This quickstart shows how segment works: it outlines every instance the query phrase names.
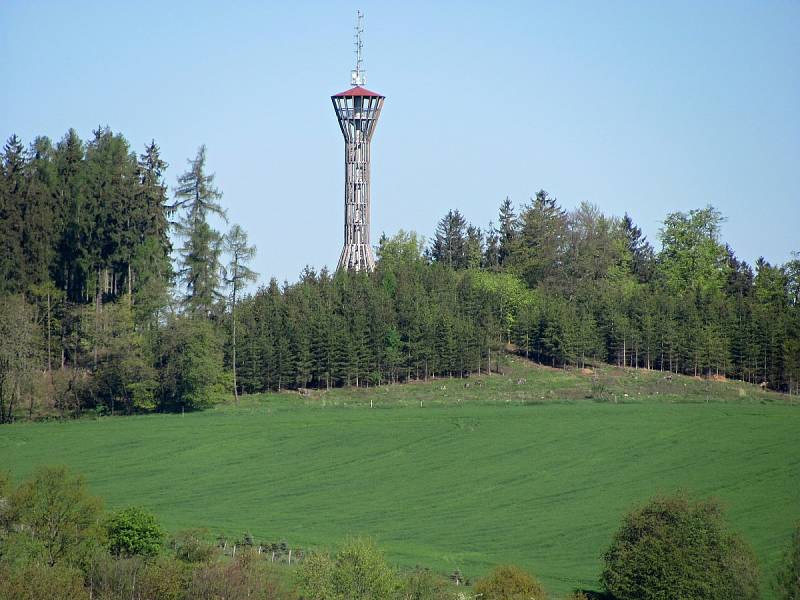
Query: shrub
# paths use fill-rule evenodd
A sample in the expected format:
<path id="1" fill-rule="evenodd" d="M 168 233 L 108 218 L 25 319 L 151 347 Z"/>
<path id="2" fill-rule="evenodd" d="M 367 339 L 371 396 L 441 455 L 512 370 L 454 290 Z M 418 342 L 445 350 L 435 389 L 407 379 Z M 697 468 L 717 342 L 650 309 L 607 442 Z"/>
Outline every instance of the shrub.
<path id="1" fill-rule="evenodd" d="M 126 598 L 135 598 L 134 592 L 143 578 L 146 565 L 141 557 L 122 558 L 116 559 L 107 553 L 97 556 L 88 570 L 86 578 L 88 587 L 91 591 L 91 596 L 106 600 Z"/>
<path id="2" fill-rule="evenodd" d="M 72 475 L 66 467 L 43 467 L 36 471 L 32 478 L 22 483 L 11 493 L 3 518 L 10 532 L 4 543 L 7 549 L 13 549 L 9 554 L 15 561 L 40 560 L 51 566 L 58 564 L 80 566 L 92 553 L 99 540 L 98 523 L 102 504 L 99 499 L 88 495 L 84 479 L 78 475 Z"/>
<path id="3" fill-rule="evenodd" d="M 298 587 L 303 598 L 310 600 L 331 600 L 335 597 L 333 589 L 333 580 L 334 562 L 327 553 L 311 552 L 302 563 L 297 573 Z"/>
<path id="4" fill-rule="evenodd" d="M 144 572 L 138 587 L 138 592 L 141 598 L 149 598 L 161 600 L 181 600 L 184 596 L 184 590 L 188 583 L 188 567 L 176 558 L 169 556 L 162 556 L 146 565 Z"/>
<path id="5" fill-rule="evenodd" d="M 800 600 L 800 522 L 795 527 L 791 540 L 790 545 L 785 554 L 782 565 L 778 572 L 776 583 L 776 592 L 780 600 Z"/>
<path id="6" fill-rule="evenodd" d="M 475 595 L 480 597 L 484 600 L 543 600 L 547 598 L 546 592 L 538 580 L 518 567 L 512 566 L 498 566 L 486 577 L 477 582 L 475 588 Z"/>
<path id="7" fill-rule="evenodd" d="M 356 538 L 347 541 L 332 560 L 328 554 L 313 553 L 307 557 L 298 572 L 298 584 L 303 597 L 309 600 L 373 600 L 391 598 L 399 586 L 395 572 L 389 567 L 384 557 L 371 540 Z"/>
<path id="8" fill-rule="evenodd" d="M 418 568 L 406 574 L 403 579 L 400 597 L 403 600 L 451 600 L 455 597 L 454 591 L 446 578 L 436 574 L 427 569 L 420 569 Z"/>
<path id="9" fill-rule="evenodd" d="M 217 553 L 216 547 L 205 539 L 205 531 L 196 529 L 181 531 L 175 534 L 170 541 L 170 546 L 178 559 L 190 563 L 209 562 Z"/>
<path id="10" fill-rule="evenodd" d="M 333 576 L 334 591 L 342 598 L 349 600 L 370 600 L 380 598 L 387 598 L 393 593 L 397 586 L 396 575 L 387 563 L 383 555 L 371 540 L 356 538 L 347 541 L 337 554 L 335 558 Z"/>
<path id="11" fill-rule="evenodd" d="M 292 598 L 291 594 L 285 590 L 267 563 L 252 552 L 244 552 L 241 558 L 229 563 L 225 562 L 211 563 L 200 566 L 193 571 L 186 596 L 194 600 L 280 600 Z"/>
<path id="12" fill-rule="evenodd" d="M 130 556 L 139 555 L 147 557 L 155 556 L 160 550 L 164 537 L 164 532 L 154 515 L 138 507 L 129 507 L 113 514 L 106 520 L 106 529 L 111 553 L 117 556 Z"/>
<path id="13" fill-rule="evenodd" d="M 695 501 L 680 494 L 675 496 L 655 498 L 643 507 L 633 511 L 626 516 L 610 547 L 603 557 L 605 564 L 601 579 L 608 591 L 619 600 L 642 600 L 670 598 L 703 598 L 709 600 L 727 600 L 731 598 L 746 600 L 758 598 L 758 568 L 752 552 L 740 538 L 726 531 L 721 508 L 716 502 L 708 500 Z"/>
<path id="14" fill-rule="evenodd" d="M 61 566 L 52 566 L 31 563 L 14 567 L 8 566 L 0 566 L 0 600 L 72 600 L 86 597 L 86 593 L 83 587 L 83 578 L 81 572 L 77 569 Z"/>

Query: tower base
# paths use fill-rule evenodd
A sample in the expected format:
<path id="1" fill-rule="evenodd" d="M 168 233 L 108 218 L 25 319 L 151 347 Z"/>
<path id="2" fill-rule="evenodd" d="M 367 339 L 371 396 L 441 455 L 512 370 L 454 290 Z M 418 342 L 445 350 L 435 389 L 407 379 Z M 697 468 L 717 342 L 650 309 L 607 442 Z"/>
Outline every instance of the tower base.
<path id="1" fill-rule="evenodd" d="M 362 271 L 372 272 L 375 268 L 375 261 L 371 247 L 367 244 L 348 244 L 344 246 L 338 264 L 338 269 L 344 269 L 356 271 Z"/>

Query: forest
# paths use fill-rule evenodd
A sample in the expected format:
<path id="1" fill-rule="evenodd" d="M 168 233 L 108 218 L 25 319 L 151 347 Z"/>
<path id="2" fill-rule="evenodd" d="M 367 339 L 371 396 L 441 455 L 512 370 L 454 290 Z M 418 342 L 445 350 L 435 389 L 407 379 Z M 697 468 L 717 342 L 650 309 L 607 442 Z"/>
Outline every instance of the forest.
<path id="1" fill-rule="evenodd" d="M 294 283 L 271 280 L 251 291 L 259 276 L 249 268 L 256 251 L 238 224 L 221 233 L 212 223 L 228 223 L 221 193 L 207 167 L 204 145 L 171 181 L 155 140 L 136 153 L 122 134 L 100 126 L 85 141 L 72 129 L 57 142 L 40 136 L 27 145 L 13 134 L 3 146 L 0 185 L 0 423 L 17 419 L 198 409 L 239 394 L 275 390 L 377 385 L 438 377 L 463 377 L 496 369 L 504 352 L 516 352 L 553 367 L 581 367 L 599 362 L 699 376 L 739 379 L 790 394 L 800 394 L 800 254 L 795 253 L 785 264 L 746 263 L 720 238 L 724 216 L 712 206 L 665 214 L 656 249 L 628 215 L 608 216 L 587 202 L 567 211 L 545 190 L 517 206 L 508 198 L 499 203 L 497 222 L 481 228 L 469 223 L 455 207 L 440 219 L 430 240 L 402 231 L 379 239 L 375 273 L 333 272 L 306 267 Z"/>

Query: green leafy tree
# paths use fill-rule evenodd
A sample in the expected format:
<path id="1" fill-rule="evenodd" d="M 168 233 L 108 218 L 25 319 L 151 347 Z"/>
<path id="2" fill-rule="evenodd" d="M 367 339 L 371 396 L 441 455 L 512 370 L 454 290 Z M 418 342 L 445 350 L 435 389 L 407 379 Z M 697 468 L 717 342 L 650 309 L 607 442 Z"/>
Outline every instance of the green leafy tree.
<path id="1" fill-rule="evenodd" d="M 722 214 L 711 205 L 703 209 L 692 210 L 688 213 L 678 212 L 669 213 L 659 234 L 663 246 L 658 258 L 660 270 L 670 288 L 675 292 L 682 294 L 690 290 L 699 290 L 704 293 L 714 292 L 723 288 L 728 276 L 728 256 L 725 246 L 719 242 L 720 229 L 723 219 Z"/>
<path id="2" fill-rule="evenodd" d="M 159 377 L 159 406 L 161 410 L 174 411 L 200 409 L 210 406 L 218 396 L 228 389 L 224 371 L 222 350 L 218 335 L 211 323 L 202 318 L 179 316 L 172 319 L 159 333 L 157 344 L 157 365 Z"/>
<path id="3" fill-rule="evenodd" d="M 74 475 L 65 467 L 44 467 L 37 470 L 31 478 L 21 483 L 10 495 L 6 520 L 9 528 L 1 551 L 3 560 L 34 561 L 41 560 L 51 567 L 55 565 L 81 566 L 93 552 L 99 538 L 99 524 L 102 505 L 100 499 L 89 495 L 83 477 L 79 475 Z"/>
<path id="4" fill-rule="evenodd" d="M 754 555 L 739 537 L 727 531 L 720 506 L 715 502 L 708 500 L 694 501 L 682 495 L 657 498 L 626 516 L 610 547 L 604 555 L 604 568 L 601 578 L 607 590 L 618 600 L 641 600 L 671 598 L 706 598 L 710 600 L 737 598 L 744 600 L 759 598 L 759 574 Z"/>
<path id="5" fill-rule="evenodd" d="M 112 553 L 117 556 L 136 556 L 153 557 L 159 553 L 165 537 L 165 532 L 154 515 L 139 507 L 130 507 L 114 513 L 107 518 L 105 525 L 109 547 Z"/>
<path id="6" fill-rule="evenodd" d="M 391 598 L 400 586 L 395 571 L 389 567 L 383 555 L 371 540 L 355 538 L 347 541 L 333 558 L 325 554 L 312 554 L 301 566 L 298 573 L 299 590 L 305 599 L 312 600 L 375 600 Z"/>
<path id="7" fill-rule="evenodd" d="M 538 580 L 518 567 L 512 566 L 498 566 L 490 574 L 476 582 L 475 589 L 476 596 L 486 600 L 546 600 L 547 594 Z"/>

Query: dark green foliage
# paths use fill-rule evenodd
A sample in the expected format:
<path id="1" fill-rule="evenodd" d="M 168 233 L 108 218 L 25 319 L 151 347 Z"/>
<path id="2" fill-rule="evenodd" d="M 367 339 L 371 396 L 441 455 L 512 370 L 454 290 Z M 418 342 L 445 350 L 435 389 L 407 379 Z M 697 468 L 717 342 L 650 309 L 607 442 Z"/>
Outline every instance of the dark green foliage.
<path id="1" fill-rule="evenodd" d="M 787 549 L 780 569 L 776 578 L 775 587 L 779 600 L 800 600 L 800 522 L 795 527 L 792 533 L 788 549 Z"/>
<path id="2" fill-rule="evenodd" d="M 136 154 L 122 135 L 99 126 L 85 142 L 71 129 L 56 143 L 39 136 L 28 146 L 12 134 L 0 152 L 0 312 L 7 335 L 0 336 L 0 420 L 83 414 L 88 409 L 101 414 L 196 408 L 210 404 L 216 391 L 232 387 L 235 393 L 290 388 L 358 386 L 481 373 L 497 368 L 496 358 L 505 346 L 551 366 L 586 366 L 600 361 L 698 376 L 736 378 L 784 392 L 800 393 L 800 259 L 776 266 L 760 259 L 752 269 L 719 239 L 722 216 L 714 207 L 667 214 L 660 236 L 663 248 L 656 252 L 630 217 L 609 218 L 587 202 L 568 213 L 544 190 L 517 211 L 509 197 L 501 204 L 496 225 L 482 231 L 453 209 L 439 222 L 432 245 L 425 251 L 413 233 L 381 238 L 376 274 L 332 273 L 307 269 L 294 285 L 271 282 L 250 297 L 242 294 L 255 275 L 247 266 L 253 252 L 241 228 L 223 238 L 209 223 L 210 216 L 225 216 L 203 146 L 177 181 L 174 204 L 169 204 L 165 175 L 167 167 L 154 140 Z M 182 241 L 176 270 L 170 262 L 170 233 L 178 233 Z M 209 322 L 196 344 L 189 339 L 194 317 Z M 172 295 L 183 296 L 183 314 L 178 317 Z M 36 370 L 47 371 L 47 382 L 34 382 Z"/>
<path id="3" fill-rule="evenodd" d="M 451 210 L 439 221 L 429 255 L 433 261 L 440 262 L 454 269 L 469 267 L 470 257 L 474 255 L 474 245 L 471 249 L 467 229 L 467 222 L 458 210 Z M 477 235 L 477 231 L 473 230 L 472 234 L 473 242 Z"/>
<path id="4" fill-rule="evenodd" d="M 210 406 L 214 401 L 217 395 L 225 391 L 227 382 L 224 370 L 221 342 L 218 333 L 209 321 L 200 317 L 175 317 L 160 331 L 157 343 L 157 363 L 159 382 L 159 395 L 162 410 L 173 411 L 200 409 Z"/>
<path id="5" fill-rule="evenodd" d="M 153 514 L 138 507 L 130 507 L 114 513 L 107 518 L 105 525 L 109 547 L 112 553 L 117 556 L 136 556 L 153 557 L 160 551 L 165 535 L 164 531 Z"/>
<path id="6" fill-rule="evenodd" d="M 214 185 L 214 175 L 205 175 L 206 148 L 203 144 L 198 150 L 195 159 L 189 161 L 189 169 L 178 178 L 178 185 L 175 190 L 176 202 L 173 209 L 185 211 L 177 225 L 177 232 L 184 240 L 184 244 L 180 250 L 182 260 L 179 275 L 186 288 L 185 304 L 188 311 L 193 314 L 207 317 L 213 314 L 215 305 L 220 296 L 220 278 L 221 270 L 220 257 L 223 239 L 219 232 L 213 229 L 207 221 L 208 216 L 213 215 L 225 218 L 225 212 L 218 201 L 223 195 Z"/>
<path id="7" fill-rule="evenodd" d="M 717 503 L 709 500 L 696 501 L 682 495 L 656 498 L 643 507 L 628 514 L 604 557 L 605 565 L 601 579 L 608 591 L 618 600 L 640 600 L 670 598 L 703 598 L 724 600 L 732 598 L 756 600 L 759 596 L 759 574 L 754 555 L 739 537 L 728 532 L 724 522 L 721 508 Z"/>
<path id="8" fill-rule="evenodd" d="M 30 385 L 36 369 L 41 364 L 42 342 L 35 320 L 35 313 L 32 307 L 28 305 L 22 295 L 5 296 L 0 302 L 0 424 L 14 421 L 15 408 L 22 408 L 23 393 L 31 394 Z"/>
<path id="9" fill-rule="evenodd" d="M 498 566 L 490 574 L 476 582 L 475 591 L 476 596 L 488 600 L 545 600 L 548 596 L 538 580 L 518 567 L 512 566 Z"/>

